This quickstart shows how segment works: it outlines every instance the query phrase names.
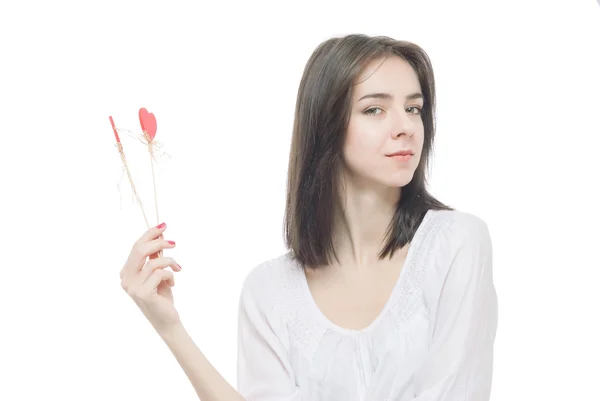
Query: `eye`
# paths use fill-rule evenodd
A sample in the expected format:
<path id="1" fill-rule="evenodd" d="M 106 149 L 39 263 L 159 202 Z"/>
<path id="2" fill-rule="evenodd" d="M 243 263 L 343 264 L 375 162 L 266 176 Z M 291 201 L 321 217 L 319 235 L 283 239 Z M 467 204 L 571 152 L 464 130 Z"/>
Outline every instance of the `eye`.
<path id="1" fill-rule="evenodd" d="M 384 111 L 381 108 L 377 107 L 370 107 L 365 110 L 364 111 L 363 113 L 367 115 L 377 115 L 380 114 L 375 112 L 378 110 L 382 112 Z"/>
<path id="2" fill-rule="evenodd" d="M 410 109 L 417 110 L 417 113 L 412 112 L 414 113 L 411 114 L 421 114 L 422 112 L 422 108 L 418 106 L 412 106 L 406 109 L 408 110 L 412 110 Z"/>

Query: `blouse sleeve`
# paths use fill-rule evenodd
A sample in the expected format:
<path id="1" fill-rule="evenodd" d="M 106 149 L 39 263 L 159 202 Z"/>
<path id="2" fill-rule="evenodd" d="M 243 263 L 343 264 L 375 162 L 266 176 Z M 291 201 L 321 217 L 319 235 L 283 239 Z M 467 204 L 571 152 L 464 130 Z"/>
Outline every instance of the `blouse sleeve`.
<path id="1" fill-rule="evenodd" d="M 452 244 L 450 248 L 447 273 L 441 282 L 439 301 L 434 308 L 433 321 L 430 334 L 430 348 L 424 364 L 416 373 L 414 382 L 415 396 L 413 401 L 489 401 L 491 390 L 493 359 L 493 349 L 497 325 L 498 308 L 496 291 L 493 283 L 492 264 L 492 246 L 487 224 L 479 218 L 458 221 L 458 230 L 452 230 Z"/>
<path id="2" fill-rule="evenodd" d="M 239 304 L 237 385 L 238 391 L 246 401 L 300 401 L 300 394 L 295 383 L 294 374 L 289 361 L 289 356 L 280 336 L 282 325 L 281 320 L 274 319 L 271 313 L 275 306 L 264 295 L 264 286 L 254 280 L 247 280 L 242 291 Z"/>

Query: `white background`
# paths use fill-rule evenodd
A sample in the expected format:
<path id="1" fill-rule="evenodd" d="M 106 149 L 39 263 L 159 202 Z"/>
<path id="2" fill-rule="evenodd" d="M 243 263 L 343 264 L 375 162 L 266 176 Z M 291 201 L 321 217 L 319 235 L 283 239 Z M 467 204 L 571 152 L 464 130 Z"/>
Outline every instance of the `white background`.
<path id="1" fill-rule="evenodd" d="M 207 357 L 230 382 L 235 384 L 237 305 L 241 282 L 252 267 L 283 252 L 282 227 L 287 161 L 296 92 L 304 65 L 314 48 L 328 37 L 357 32 L 386 35 L 419 43 L 432 58 L 438 88 L 438 133 L 430 190 L 443 201 L 487 220 L 494 241 L 495 275 L 500 304 L 493 391 L 493 401 L 600 399 L 599 283 L 600 79 L 600 9 L 596 1 L 323 1 L 312 2 L 191 2 L 73 1 L 3 2 L 0 8 L 0 93 L 2 256 L 0 343 L 0 400 L 193 400 L 197 397 L 174 358 L 120 286 L 119 273 L 132 244 L 146 228 L 122 170 L 108 116 L 112 114 L 118 127 L 134 132 L 121 136 L 151 222 L 155 223 L 150 166 L 146 148 L 134 139 L 140 129 L 136 114 L 141 106 L 156 114 L 162 153 L 157 171 L 160 220 L 168 223 L 166 238 L 177 241 L 177 249 L 166 252 L 184 267 L 176 276 L 175 303 L 190 333 Z"/>

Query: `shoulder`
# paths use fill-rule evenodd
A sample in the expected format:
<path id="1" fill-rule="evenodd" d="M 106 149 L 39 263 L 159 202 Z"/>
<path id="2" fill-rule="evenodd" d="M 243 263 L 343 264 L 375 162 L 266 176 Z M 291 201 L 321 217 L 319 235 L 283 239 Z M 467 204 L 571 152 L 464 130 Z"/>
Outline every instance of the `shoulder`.
<path id="1" fill-rule="evenodd" d="M 435 232 L 439 245 L 459 246 L 465 243 L 469 243 L 473 244 L 477 243 L 482 244 L 490 241 L 490 234 L 488 224 L 483 218 L 475 214 L 466 211 L 456 210 L 436 210 L 432 212 L 432 220 L 439 220 L 438 228 Z"/>
<path id="2" fill-rule="evenodd" d="M 264 261 L 251 268 L 243 281 L 241 293 L 241 300 L 242 304 L 251 305 L 259 309 L 264 313 L 268 313 L 288 302 L 293 292 L 298 289 L 302 271 L 294 262 L 288 253 L 285 253 Z"/>
<path id="3" fill-rule="evenodd" d="M 439 318 L 447 318 L 447 312 L 438 313 L 442 307 L 447 308 L 457 308 L 465 303 L 465 299 L 481 299 L 481 305 L 490 294 L 494 294 L 492 245 L 487 222 L 481 217 L 472 213 L 454 210 L 455 211 L 437 211 L 433 213 L 443 222 L 432 236 L 431 246 L 426 249 L 424 261 L 418 268 L 423 270 L 423 282 L 422 289 L 425 303 L 433 321 Z"/>
<path id="4" fill-rule="evenodd" d="M 426 239 L 427 244 L 424 250 L 427 255 L 427 261 L 429 272 L 433 277 L 444 278 L 452 266 L 462 265 L 462 269 L 472 268 L 477 270 L 483 268 L 492 258 L 492 243 L 488 223 L 481 217 L 475 214 L 464 211 L 456 210 L 444 211 L 432 211 L 428 226 L 435 226 L 431 231 L 430 238 Z"/>

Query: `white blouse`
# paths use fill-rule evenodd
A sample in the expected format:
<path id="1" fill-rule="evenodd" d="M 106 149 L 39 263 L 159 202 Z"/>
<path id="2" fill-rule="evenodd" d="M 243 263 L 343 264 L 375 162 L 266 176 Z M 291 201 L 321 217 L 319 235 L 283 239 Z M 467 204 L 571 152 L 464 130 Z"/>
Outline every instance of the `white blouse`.
<path id="1" fill-rule="evenodd" d="M 237 385 L 239 393 L 248 401 L 464 401 L 489 401 L 492 377 L 493 349 L 497 324 L 497 298 L 492 275 L 492 246 L 487 224 L 477 216 L 459 211 L 429 211 L 415 234 L 398 280 L 386 305 L 374 322 L 363 330 L 349 330 L 337 326 L 327 319 L 314 302 L 304 273 L 288 254 L 277 257 L 254 268 L 245 280 L 240 299 Z"/>

